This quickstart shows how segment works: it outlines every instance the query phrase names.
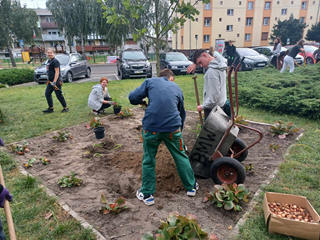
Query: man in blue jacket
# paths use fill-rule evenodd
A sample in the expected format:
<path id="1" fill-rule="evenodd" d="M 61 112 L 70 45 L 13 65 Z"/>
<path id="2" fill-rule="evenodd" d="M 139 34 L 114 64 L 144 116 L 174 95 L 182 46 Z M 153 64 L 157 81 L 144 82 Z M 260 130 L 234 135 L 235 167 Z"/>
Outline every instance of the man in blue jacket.
<path id="1" fill-rule="evenodd" d="M 155 156 L 156 156 L 159 144 L 163 141 L 169 150 L 174 160 L 179 175 L 183 184 L 187 191 L 187 196 L 195 196 L 199 187 L 196 181 L 188 158 L 184 150 L 184 145 L 182 135 L 182 131 L 186 115 L 184 107 L 184 99 L 183 94 L 178 85 L 174 83 L 174 75 L 172 71 L 168 69 L 164 69 L 160 73 L 158 78 L 146 79 L 141 86 L 136 89 L 129 94 L 130 103 L 134 105 L 145 104 L 143 99 L 148 97 L 149 101 L 148 106 L 145 111 L 145 115 L 142 121 L 143 126 L 142 135 L 144 152 L 142 166 L 142 187 L 137 191 L 136 195 L 138 199 L 143 201 L 147 205 L 153 205 L 156 182 L 155 164 L 156 164 Z"/>

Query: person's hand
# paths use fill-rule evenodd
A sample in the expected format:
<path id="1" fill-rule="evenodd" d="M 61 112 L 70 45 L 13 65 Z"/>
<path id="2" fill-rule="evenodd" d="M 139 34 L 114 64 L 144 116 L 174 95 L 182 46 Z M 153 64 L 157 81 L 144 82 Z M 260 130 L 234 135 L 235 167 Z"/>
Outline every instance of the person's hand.
<path id="1" fill-rule="evenodd" d="M 56 82 L 53 81 L 51 84 L 51 86 L 55 87 L 56 86 Z"/>
<path id="2" fill-rule="evenodd" d="M 2 187 L 2 192 L 0 194 L 0 207 L 3 208 L 4 208 L 5 199 L 6 200 L 7 200 L 11 202 L 12 200 L 12 196 L 6 188 L 1 185 L 0 190 Z"/>
<path id="3" fill-rule="evenodd" d="M 4 146 L 4 142 L 0 136 L 0 146 Z"/>
<path id="4" fill-rule="evenodd" d="M 116 103 L 112 101 L 108 101 L 109 104 L 111 105 L 115 105 Z"/>
<path id="5" fill-rule="evenodd" d="M 188 74 L 193 73 L 194 73 L 195 69 L 196 71 L 197 65 L 194 63 L 192 63 L 192 64 L 188 66 L 187 71 Z"/>
<path id="6" fill-rule="evenodd" d="M 146 107 L 148 107 L 148 105 L 146 101 L 144 101 L 140 104 Z"/>
<path id="7" fill-rule="evenodd" d="M 200 106 L 202 105 L 198 105 L 197 107 L 197 111 L 200 112 L 204 109 Z"/>

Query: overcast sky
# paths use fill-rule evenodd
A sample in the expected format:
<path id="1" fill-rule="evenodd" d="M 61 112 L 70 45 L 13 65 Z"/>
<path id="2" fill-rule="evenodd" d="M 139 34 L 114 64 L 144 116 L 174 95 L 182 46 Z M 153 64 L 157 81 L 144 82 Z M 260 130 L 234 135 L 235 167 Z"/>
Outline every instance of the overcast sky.
<path id="1" fill-rule="evenodd" d="M 24 6 L 25 3 L 27 6 L 27 8 L 46 8 L 46 0 L 20 0 L 21 4 L 21 6 Z"/>

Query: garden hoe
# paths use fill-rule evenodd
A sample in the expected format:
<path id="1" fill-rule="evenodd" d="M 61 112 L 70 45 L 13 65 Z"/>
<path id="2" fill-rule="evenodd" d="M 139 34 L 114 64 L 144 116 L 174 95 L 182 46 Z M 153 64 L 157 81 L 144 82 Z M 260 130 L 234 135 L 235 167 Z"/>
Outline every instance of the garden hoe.
<path id="1" fill-rule="evenodd" d="M 5 200 L 4 207 L 6 218 L 8 225 L 9 234 L 10 240 L 16 240 L 15 230 L 14 225 L 10 208 L 10 205 L 8 201 L 9 200 Z M 5 187 L 4 177 L 3 176 L 1 165 L 0 166 L 0 183 Z"/>

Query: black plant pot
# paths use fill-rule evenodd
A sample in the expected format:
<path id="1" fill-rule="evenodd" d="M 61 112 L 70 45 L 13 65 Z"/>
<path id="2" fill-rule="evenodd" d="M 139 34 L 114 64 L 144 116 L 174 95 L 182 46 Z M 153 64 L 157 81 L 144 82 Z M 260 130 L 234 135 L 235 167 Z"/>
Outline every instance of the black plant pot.
<path id="1" fill-rule="evenodd" d="M 103 126 L 101 127 L 97 127 L 93 129 L 93 130 L 95 134 L 97 139 L 101 139 L 105 137 L 105 132 L 104 134 L 105 128 Z"/>
<path id="2" fill-rule="evenodd" d="M 122 107 L 120 106 L 116 107 L 113 107 L 114 111 L 114 114 L 116 114 L 120 113 Z"/>

